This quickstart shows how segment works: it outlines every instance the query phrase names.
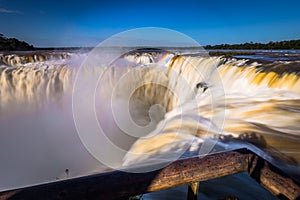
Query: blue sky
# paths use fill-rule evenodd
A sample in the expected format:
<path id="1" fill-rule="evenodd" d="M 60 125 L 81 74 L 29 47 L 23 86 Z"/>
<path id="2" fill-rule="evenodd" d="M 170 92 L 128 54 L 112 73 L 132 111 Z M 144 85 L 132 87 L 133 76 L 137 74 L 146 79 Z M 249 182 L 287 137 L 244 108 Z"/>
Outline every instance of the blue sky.
<path id="1" fill-rule="evenodd" d="M 103 40 L 114 34 L 134 28 L 145 27 L 160 27 L 172 29 L 183 33 L 198 41 L 201 45 L 227 43 L 262 42 L 296 39 L 300 39 L 300 0 L 271 1 L 263 0 L 208 0 L 204 1 L 200 0 L 144 0 L 121 1 L 105 0 L 63 0 L 59 1 L 51 0 L 0 0 L 0 21 L 1 27 L 0 32 L 7 37 L 14 37 L 28 42 L 38 47 L 87 46 L 94 46 Z"/>

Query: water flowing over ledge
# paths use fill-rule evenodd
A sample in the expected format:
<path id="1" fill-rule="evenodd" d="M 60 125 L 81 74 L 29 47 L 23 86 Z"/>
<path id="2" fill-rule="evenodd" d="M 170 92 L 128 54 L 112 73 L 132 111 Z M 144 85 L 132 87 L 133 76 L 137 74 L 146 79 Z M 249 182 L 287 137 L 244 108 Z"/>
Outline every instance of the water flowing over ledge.
<path id="1" fill-rule="evenodd" d="M 286 71 L 287 66 L 298 65 L 298 61 L 280 62 L 266 64 L 238 59 L 228 59 L 221 57 L 203 57 L 195 55 L 176 55 L 169 53 L 134 52 L 123 56 L 109 66 L 92 66 L 83 70 L 87 77 L 92 77 L 95 71 L 102 71 L 101 87 L 97 87 L 96 115 L 105 126 L 111 141 L 129 152 L 116 161 L 116 165 L 128 166 L 165 161 L 181 155 L 188 156 L 199 152 L 204 141 L 216 140 L 217 144 L 211 151 L 218 151 L 246 146 L 290 173 L 299 173 L 300 111 L 300 84 L 299 71 Z M 0 121 L 2 129 L 0 141 L 6 141 L 6 144 L 1 145 L 0 152 L 11 151 L 11 157 L 15 158 L 10 160 L 2 153 L 0 158 L 8 161 L 1 168 L 0 175 L 9 185 L 0 185 L 0 190 L 16 187 L 15 182 L 25 186 L 31 178 L 39 182 L 45 182 L 72 177 L 105 170 L 106 168 L 99 165 L 95 159 L 86 152 L 78 137 L 72 119 L 71 100 L 73 85 L 80 65 L 87 53 L 60 52 L 56 53 L 21 55 L 0 55 Z M 149 126 L 148 132 L 141 133 L 143 137 L 139 139 L 124 134 L 115 123 L 108 123 L 111 119 L 111 112 L 104 109 L 106 104 L 120 78 L 131 70 L 135 69 L 116 90 L 113 97 L 120 102 L 120 113 L 122 109 L 122 100 L 128 96 L 127 92 L 136 87 L 129 102 L 131 120 L 141 126 Z M 28 155 L 35 156 L 36 160 L 25 165 L 29 173 L 25 176 L 19 168 L 28 159 Z M 37 169 L 41 170 L 41 175 L 31 176 Z M 70 174 L 65 174 L 65 169 L 70 169 Z M 23 144 L 15 143 L 22 139 Z M 137 87 L 140 82 L 146 83 Z M 84 102 L 84 96 L 79 100 Z M 24 179 L 19 179 L 21 173 Z M 219 120 L 224 117 L 224 122 Z"/>

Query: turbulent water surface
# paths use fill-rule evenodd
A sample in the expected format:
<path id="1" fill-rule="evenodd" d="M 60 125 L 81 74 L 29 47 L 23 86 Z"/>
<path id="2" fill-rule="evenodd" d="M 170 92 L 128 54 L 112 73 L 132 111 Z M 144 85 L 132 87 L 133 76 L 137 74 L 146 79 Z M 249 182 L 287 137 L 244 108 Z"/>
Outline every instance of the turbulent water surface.
<path id="1" fill-rule="evenodd" d="M 244 147 L 248 147 L 294 176 L 299 176 L 300 148 L 300 82 L 299 75 L 300 63 L 299 52 L 261 52 L 252 56 L 238 56 L 228 59 L 221 57 L 208 57 L 195 54 L 172 53 L 163 51 L 134 51 L 123 56 L 109 66 L 92 66 L 84 72 L 88 76 L 100 70 L 103 76 L 97 92 L 95 107 L 97 116 L 104 130 L 110 133 L 109 139 L 118 146 L 131 152 L 120 156 L 115 165 L 128 166 L 139 163 L 151 163 L 181 156 L 183 148 L 186 157 L 198 153 L 204 141 L 213 141 L 215 145 L 208 152 Z M 0 142 L 0 190 L 84 175 L 107 170 L 106 166 L 99 163 L 85 148 L 76 132 L 72 112 L 72 92 L 77 72 L 87 53 L 77 52 L 58 52 L 0 53 L 0 123 L 1 127 Z M 139 138 L 124 134 L 113 120 L 112 113 L 106 110 L 107 99 L 115 91 L 113 98 L 122 106 L 131 88 L 135 90 L 130 95 L 129 107 L 131 120 L 140 126 L 148 126 L 141 135 L 150 137 Z M 116 83 L 133 68 L 135 73 L 130 73 L 121 85 Z M 84 102 L 86 98 L 83 93 L 80 101 Z"/>

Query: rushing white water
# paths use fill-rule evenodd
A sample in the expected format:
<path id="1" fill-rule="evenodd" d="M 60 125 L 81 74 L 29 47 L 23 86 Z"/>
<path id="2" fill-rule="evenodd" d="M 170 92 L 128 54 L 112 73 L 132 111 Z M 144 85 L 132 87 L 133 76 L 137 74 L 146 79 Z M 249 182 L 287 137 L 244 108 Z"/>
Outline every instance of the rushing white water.
<path id="1" fill-rule="evenodd" d="M 219 58 L 180 57 L 173 58 L 168 67 L 174 69 L 181 73 L 179 75 L 189 81 L 189 85 L 196 87 L 196 84 L 203 81 L 200 77 L 194 77 L 191 71 L 193 69 L 191 65 L 198 66 L 200 70 L 207 71 L 207 69 L 213 69 L 208 73 L 212 73 L 211 78 L 207 83 L 209 85 L 207 91 L 198 90 L 196 97 L 199 103 L 194 107 L 190 104 L 187 98 L 184 102 L 186 110 L 183 110 L 184 116 L 183 124 L 178 123 L 176 106 L 176 101 L 172 103 L 171 109 L 165 108 L 169 111 L 165 117 L 166 124 L 162 132 L 157 136 L 145 139 L 140 139 L 131 147 L 131 152 L 143 153 L 139 156 L 129 154 L 126 158 L 126 163 L 134 163 L 138 160 L 145 160 L 149 159 L 145 154 L 155 158 L 160 151 L 168 151 L 173 148 L 177 141 L 179 141 L 178 147 L 183 140 L 181 134 L 177 134 L 179 129 L 185 136 L 189 134 L 194 134 L 201 138 L 206 137 L 211 137 L 211 135 L 205 135 L 208 129 L 213 134 L 217 134 L 218 128 L 222 129 L 222 137 L 226 136 L 223 140 L 230 138 L 234 138 L 254 144 L 262 149 L 270 155 L 282 158 L 286 162 L 295 164 L 299 162 L 299 155 L 298 151 L 299 139 L 299 122 L 300 118 L 299 107 L 300 103 L 299 96 L 299 92 L 300 79 L 296 74 L 283 74 L 279 75 L 273 72 L 267 73 L 261 72 L 256 68 L 258 64 L 247 65 L 244 61 L 231 60 L 225 61 Z M 210 106 L 210 96 L 216 92 L 215 87 L 220 87 L 218 78 L 218 74 L 220 74 L 225 93 L 225 96 L 219 96 L 215 95 L 212 99 L 216 102 L 213 110 Z M 223 112 L 225 108 L 225 122 L 223 128 L 211 119 Z M 219 127 L 212 130 L 210 123 Z M 175 81 L 173 77 L 169 77 L 170 84 Z M 177 90 L 180 94 L 184 93 L 184 90 Z M 190 128 L 197 126 L 196 131 L 192 129 Z M 182 129 L 182 127 L 189 127 L 189 129 Z M 226 106 L 221 102 L 226 101 Z M 217 65 L 217 69 L 211 66 Z M 188 94 L 183 94 L 188 98 Z M 173 141 L 169 139 L 173 137 Z"/>
<path id="2" fill-rule="evenodd" d="M 109 133 L 108 137 L 116 145 L 131 152 L 122 155 L 115 161 L 117 165 L 129 166 L 139 163 L 149 163 L 176 158 L 184 151 L 187 155 L 198 152 L 204 141 L 219 141 L 217 146 L 223 150 L 244 146 L 251 148 L 288 171 L 299 169 L 300 115 L 300 78 L 295 72 L 284 73 L 262 70 L 265 66 L 257 63 L 248 64 L 245 60 L 226 59 L 221 57 L 178 56 L 168 53 L 149 53 L 134 52 L 116 60 L 111 66 L 92 66 L 84 72 L 89 76 L 100 70 L 103 76 L 97 91 L 95 106 L 100 125 Z M 0 141 L 0 190 L 84 175 L 108 169 L 88 153 L 76 132 L 71 107 L 73 86 L 80 62 L 85 54 L 60 53 L 55 54 L 9 55 L 0 55 L 0 60 L 3 64 L 0 69 L 0 124 L 1 128 Z M 127 116 L 123 114 L 124 100 L 130 95 L 129 107 L 130 117 L 134 123 L 147 128 L 142 134 L 132 128 L 133 133 L 143 137 L 138 139 L 135 135 L 125 135 L 123 130 L 119 129 L 112 112 L 107 110 L 109 99 L 112 95 L 116 103 L 119 119 L 127 125 Z M 109 154 L 101 142 L 99 140 L 99 148 L 103 148 L 103 153 Z M 87 97 L 83 95 L 78 101 L 84 102 Z M 134 93 L 128 93 L 134 88 Z M 118 84 L 122 77 L 122 84 Z"/>

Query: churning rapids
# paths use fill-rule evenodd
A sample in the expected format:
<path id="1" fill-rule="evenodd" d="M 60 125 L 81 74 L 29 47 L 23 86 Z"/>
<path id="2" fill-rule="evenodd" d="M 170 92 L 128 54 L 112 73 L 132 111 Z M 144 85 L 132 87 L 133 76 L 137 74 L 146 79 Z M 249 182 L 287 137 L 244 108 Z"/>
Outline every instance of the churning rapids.
<path id="1" fill-rule="evenodd" d="M 204 57 L 197 55 L 177 55 L 166 52 L 139 52 L 135 51 L 124 55 L 109 66 L 93 66 L 89 69 L 85 69 L 84 73 L 92 74 L 97 70 L 103 71 L 95 106 L 97 116 L 108 138 L 119 147 L 130 152 L 117 158 L 116 165 L 129 166 L 138 163 L 148 163 L 167 160 L 176 157 L 184 149 L 184 157 L 198 153 L 203 141 L 218 141 L 209 152 L 238 148 L 244 146 L 251 149 L 292 175 L 299 176 L 300 150 L 300 61 L 276 61 L 267 63 L 222 57 Z M 0 54 L 0 124 L 1 128 L 0 141 L 0 190 L 73 177 L 81 176 L 106 170 L 85 148 L 77 134 L 72 115 L 72 90 L 80 64 L 86 57 L 88 53 L 68 52 L 40 52 Z M 122 115 L 122 99 L 130 95 L 129 110 L 133 122 L 142 127 L 148 126 L 145 133 L 139 133 L 143 138 L 138 138 L 125 134 L 118 128 L 106 106 L 112 90 L 116 91 L 113 96 L 118 103 L 120 114 Z M 121 77 L 132 69 L 136 69 L 122 83 L 117 85 Z M 84 102 L 86 98 L 83 94 L 78 101 Z M 127 94 L 133 87 L 135 92 Z M 110 154 L 107 150 L 103 149 L 105 154 Z"/>

